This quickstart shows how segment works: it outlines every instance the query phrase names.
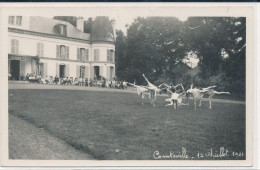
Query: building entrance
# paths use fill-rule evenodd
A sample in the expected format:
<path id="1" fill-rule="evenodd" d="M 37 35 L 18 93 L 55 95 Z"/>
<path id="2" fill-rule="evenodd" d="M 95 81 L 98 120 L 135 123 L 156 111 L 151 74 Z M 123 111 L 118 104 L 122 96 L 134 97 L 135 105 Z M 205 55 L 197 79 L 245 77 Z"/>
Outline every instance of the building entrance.
<path id="1" fill-rule="evenodd" d="M 59 74 L 60 78 L 65 78 L 65 65 L 60 65 L 60 76 Z"/>
<path id="2" fill-rule="evenodd" d="M 94 66 L 94 74 L 96 78 L 99 78 L 100 76 L 100 71 L 99 66 Z"/>
<path id="3" fill-rule="evenodd" d="M 10 69 L 11 79 L 14 80 L 19 80 L 20 74 L 20 60 L 11 60 L 10 63 Z"/>

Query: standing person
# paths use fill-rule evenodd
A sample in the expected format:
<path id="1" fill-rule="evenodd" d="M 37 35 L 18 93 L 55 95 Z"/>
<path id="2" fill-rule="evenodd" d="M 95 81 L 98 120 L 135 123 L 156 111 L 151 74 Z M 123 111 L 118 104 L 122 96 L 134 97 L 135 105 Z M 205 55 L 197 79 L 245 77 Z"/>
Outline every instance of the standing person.
<path id="1" fill-rule="evenodd" d="M 57 85 L 59 81 L 59 77 L 56 75 L 54 79 L 55 84 Z"/>
<path id="2" fill-rule="evenodd" d="M 86 76 L 85 81 L 85 86 L 88 86 L 88 78 Z"/>

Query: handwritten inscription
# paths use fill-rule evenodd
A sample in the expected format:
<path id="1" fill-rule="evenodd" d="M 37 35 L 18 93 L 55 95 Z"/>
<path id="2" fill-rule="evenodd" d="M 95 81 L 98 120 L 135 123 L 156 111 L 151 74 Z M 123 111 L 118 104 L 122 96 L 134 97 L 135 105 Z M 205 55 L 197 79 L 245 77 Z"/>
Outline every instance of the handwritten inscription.
<path id="1" fill-rule="evenodd" d="M 167 153 L 163 153 L 163 154 L 158 151 L 159 150 L 154 151 L 153 156 L 153 158 L 158 160 L 161 159 L 195 159 L 212 158 L 230 157 L 243 157 L 245 156 L 244 152 L 229 152 L 228 149 L 224 148 L 225 147 L 220 147 L 219 152 L 213 152 L 212 148 L 208 151 L 210 152 L 202 153 L 198 152 L 196 156 L 192 156 L 187 154 L 187 149 L 184 147 L 183 146 L 181 152 L 176 152 L 170 151 Z"/>

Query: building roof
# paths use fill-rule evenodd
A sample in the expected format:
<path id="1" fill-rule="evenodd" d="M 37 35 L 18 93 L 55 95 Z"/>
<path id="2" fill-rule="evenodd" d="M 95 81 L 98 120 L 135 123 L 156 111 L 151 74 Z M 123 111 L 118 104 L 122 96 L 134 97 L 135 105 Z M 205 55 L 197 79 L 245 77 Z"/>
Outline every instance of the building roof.
<path id="1" fill-rule="evenodd" d="M 91 40 L 91 35 L 87 33 L 84 33 L 79 30 L 75 27 L 69 23 L 64 21 L 54 19 L 50 18 L 43 17 L 37 16 L 31 16 L 30 19 L 30 26 L 29 24 L 30 31 L 38 32 L 43 33 L 55 35 L 60 35 L 54 30 L 55 26 L 60 24 L 68 26 L 67 27 L 67 37 L 75 38 L 85 40 Z"/>

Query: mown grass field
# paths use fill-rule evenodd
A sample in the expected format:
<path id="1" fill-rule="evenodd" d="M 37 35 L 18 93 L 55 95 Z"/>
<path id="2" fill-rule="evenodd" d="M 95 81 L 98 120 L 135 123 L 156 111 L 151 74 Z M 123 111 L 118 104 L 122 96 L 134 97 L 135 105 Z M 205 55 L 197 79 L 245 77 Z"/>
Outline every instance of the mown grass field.
<path id="1" fill-rule="evenodd" d="M 213 110 L 208 110 L 208 102 L 203 102 L 201 107 L 194 112 L 192 102 L 190 107 L 184 106 L 176 110 L 171 107 L 165 107 L 164 97 L 158 97 L 156 102 L 157 107 L 152 107 L 147 100 L 141 106 L 141 100 L 136 94 L 130 93 L 90 91 L 38 89 L 33 90 L 29 89 L 11 89 L 9 92 L 9 114 L 21 118 L 36 127 L 42 129 L 50 135 L 58 138 L 64 142 L 80 151 L 91 155 L 94 159 L 103 160 L 154 160 L 153 153 L 158 150 L 160 154 L 167 155 L 171 152 L 181 155 L 182 147 L 186 148 L 186 154 L 189 155 L 189 159 L 245 159 L 245 156 L 231 156 L 232 151 L 245 153 L 245 104 L 213 103 Z M 228 149 L 229 156 L 225 156 L 220 158 L 208 157 L 198 158 L 197 153 L 208 153 L 212 147 L 213 154 L 219 153 L 220 147 L 224 147 Z M 16 149 L 15 140 L 9 147 L 10 152 Z M 31 151 L 31 159 L 34 159 L 34 153 L 39 151 Z M 23 143 L 22 145 L 29 145 L 29 143 Z"/>

